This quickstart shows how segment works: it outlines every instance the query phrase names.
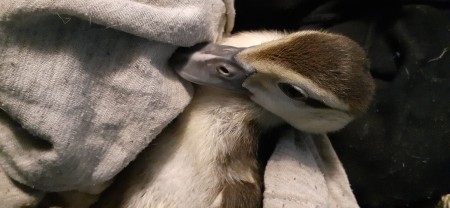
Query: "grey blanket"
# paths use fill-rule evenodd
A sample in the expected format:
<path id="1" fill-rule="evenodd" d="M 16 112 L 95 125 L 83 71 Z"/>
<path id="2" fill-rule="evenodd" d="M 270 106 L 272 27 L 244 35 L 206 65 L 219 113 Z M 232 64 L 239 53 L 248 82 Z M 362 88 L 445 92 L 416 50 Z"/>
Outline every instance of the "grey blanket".
<path id="1" fill-rule="evenodd" d="M 138 0 L 33 0 L 1 0 L 0 5 L 0 168 L 0 199 L 5 207 L 32 205 L 42 197 L 43 193 L 72 190 L 78 190 L 110 180 L 143 150 L 161 131 L 171 121 L 178 115 L 189 102 L 192 94 L 192 86 L 179 78 L 167 67 L 167 60 L 178 46 L 190 46 L 203 41 L 216 41 L 233 28 L 234 10 L 232 0 L 154 0 L 150 1 Z M 314 144 L 297 149 L 298 145 L 291 145 L 282 141 L 268 165 L 265 178 L 267 188 L 265 204 L 269 207 L 278 207 L 279 203 L 294 207 L 311 207 L 336 204 L 344 207 L 357 206 L 348 184 L 345 174 L 336 157 L 328 163 L 323 163 L 317 152 L 326 151 L 325 155 L 335 153 L 331 148 L 319 149 Z M 314 175 L 298 173 L 303 169 L 305 161 L 311 164 Z M 334 196 L 350 203 L 335 203 Z M 335 173 L 336 168 L 339 177 L 330 177 L 330 173 Z M 306 192 L 298 192 L 298 186 L 303 186 Z M 312 189 L 317 182 L 322 189 Z M 285 172 L 277 167 L 290 167 Z M 312 206 L 303 206 L 305 202 Z"/>

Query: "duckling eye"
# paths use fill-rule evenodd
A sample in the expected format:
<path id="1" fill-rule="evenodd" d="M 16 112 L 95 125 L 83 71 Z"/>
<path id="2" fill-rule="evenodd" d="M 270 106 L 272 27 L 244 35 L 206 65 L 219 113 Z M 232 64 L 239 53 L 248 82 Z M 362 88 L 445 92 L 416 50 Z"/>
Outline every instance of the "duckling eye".
<path id="1" fill-rule="evenodd" d="M 302 101 L 304 101 L 308 99 L 308 95 L 307 94 L 304 90 L 299 87 L 286 83 L 279 83 L 278 85 L 281 90 L 284 94 L 292 99 Z"/>

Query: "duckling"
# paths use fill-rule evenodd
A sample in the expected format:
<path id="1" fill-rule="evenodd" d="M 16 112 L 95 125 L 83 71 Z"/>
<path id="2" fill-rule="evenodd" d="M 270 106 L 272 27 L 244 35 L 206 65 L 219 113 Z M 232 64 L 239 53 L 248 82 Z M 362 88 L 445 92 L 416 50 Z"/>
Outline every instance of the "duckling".
<path id="1" fill-rule="evenodd" d="M 195 83 L 199 83 L 192 101 L 182 114 L 171 124 L 119 175 L 114 183 L 103 195 L 97 205 L 101 207 L 121 207 L 125 208 L 154 207 L 260 207 L 262 202 L 260 170 L 257 159 L 258 137 L 267 130 L 286 123 L 302 131 L 316 133 L 324 133 L 340 129 L 367 108 L 374 93 L 374 84 L 369 74 L 365 69 L 366 61 L 363 50 L 354 42 L 344 36 L 316 31 L 305 31 L 291 34 L 276 32 L 249 32 L 236 35 L 226 39 L 220 45 L 212 44 L 204 44 L 177 52 L 175 70 L 184 78 Z"/>

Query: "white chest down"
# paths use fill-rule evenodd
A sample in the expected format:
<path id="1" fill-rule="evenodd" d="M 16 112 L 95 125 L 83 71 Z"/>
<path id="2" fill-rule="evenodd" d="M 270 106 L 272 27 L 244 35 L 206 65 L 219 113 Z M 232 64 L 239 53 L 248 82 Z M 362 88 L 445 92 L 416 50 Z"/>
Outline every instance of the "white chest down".
<path id="1" fill-rule="evenodd" d="M 229 207 L 256 207 L 260 206 L 262 194 L 257 155 L 258 137 L 262 129 L 281 124 L 281 120 L 259 107 L 246 97 L 242 95 L 237 95 L 219 89 L 199 87 L 192 103 L 178 119 L 173 123 L 134 161 L 117 178 L 115 182 L 103 196 L 100 202 L 101 207 Z"/>

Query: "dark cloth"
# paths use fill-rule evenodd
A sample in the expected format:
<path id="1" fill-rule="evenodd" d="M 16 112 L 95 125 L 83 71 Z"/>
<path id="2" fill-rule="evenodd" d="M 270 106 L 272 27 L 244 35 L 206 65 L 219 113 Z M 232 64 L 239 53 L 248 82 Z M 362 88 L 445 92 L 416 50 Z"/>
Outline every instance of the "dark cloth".
<path id="1" fill-rule="evenodd" d="M 430 207 L 438 202 L 440 195 L 450 193 L 450 1 L 392 1 L 385 3 L 374 1 L 324 1 L 302 0 L 264 1 L 249 0 L 236 2 L 236 30 L 275 29 L 289 30 L 308 29 L 322 29 L 347 35 L 362 45 L 366 51 L 371 62 L 371 72 L 377 83 L 377 93 L 373 103 L 367 113 L 353 122 L 344 129 L 330 135 L 334 147 L 346 169 L 354 192 L 361 207 Z"/>

